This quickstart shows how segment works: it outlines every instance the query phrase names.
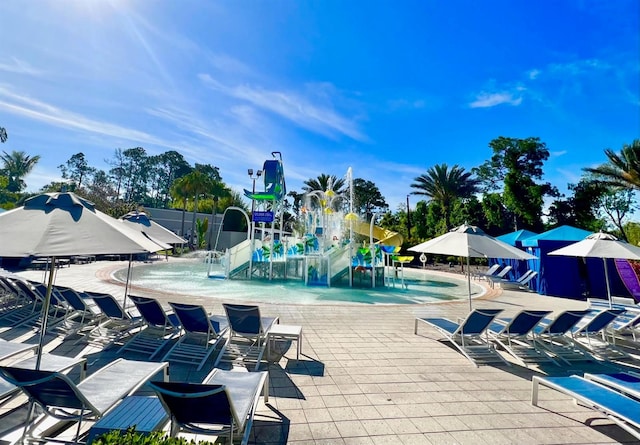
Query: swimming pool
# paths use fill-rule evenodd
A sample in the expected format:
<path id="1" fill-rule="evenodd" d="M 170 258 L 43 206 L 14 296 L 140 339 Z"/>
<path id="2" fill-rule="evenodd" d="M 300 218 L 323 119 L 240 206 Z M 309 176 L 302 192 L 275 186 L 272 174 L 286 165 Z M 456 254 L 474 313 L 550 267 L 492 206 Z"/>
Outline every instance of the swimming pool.
<path id="1" fill-rule="evenodd" d="M 373 289 L 334 287 L 316 287 L 306 286 L 299 281 L 226 280 L 207 278 L 207 265 L 200 260 L 181 260 L 136 266 L 132 269 L 131 285 L 170 293 L 209 297 L 231 300 L 271 303 L 304 304 L 415 304 L 430 303 L 464 299 L 468 298 L 467 284 L 462 276 L 458 279 L 445 277 L 425 271 L 412 269 L 404 269 L 404 282 L 407 288 L 403 288 L 399 280 L 395 281 L 395 287 L 390 285 Z M 115 272 L 114 277 L 122 282 L 126 281 L 126 268 Z M 472 282 L 472 296 L 479 296 L 483 291 L 482 287 Z"/>

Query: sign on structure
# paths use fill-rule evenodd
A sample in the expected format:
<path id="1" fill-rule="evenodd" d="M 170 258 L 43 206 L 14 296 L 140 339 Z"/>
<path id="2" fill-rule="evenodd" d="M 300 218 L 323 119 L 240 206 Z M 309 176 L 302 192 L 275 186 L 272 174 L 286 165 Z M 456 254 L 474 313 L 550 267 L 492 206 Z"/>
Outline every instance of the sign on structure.
<path id="1" fill-rule="evenodd" d="M 274 213 L 271 211 L 254 211 L 252 215 L 252 218 L 253 222 L 271 223 L 274 219 Z"/>

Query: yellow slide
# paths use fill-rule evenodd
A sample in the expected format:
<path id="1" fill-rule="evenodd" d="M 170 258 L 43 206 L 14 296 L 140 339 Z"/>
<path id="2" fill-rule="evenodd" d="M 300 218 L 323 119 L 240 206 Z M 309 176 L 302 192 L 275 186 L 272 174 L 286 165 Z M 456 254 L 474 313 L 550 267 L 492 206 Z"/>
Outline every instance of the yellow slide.
<path id="1" fill-rule="evenodd" d="M 373 226 L 373 238 L 377 240 L 379 244 L 394 246 L 401 246 L 403 241 L 403 236 L 400 234 L 378 226 Z M 370 235 L 370 223 L 364 222 L 354 222 L 353 230 L 357 233 L 369 237 Z"/>

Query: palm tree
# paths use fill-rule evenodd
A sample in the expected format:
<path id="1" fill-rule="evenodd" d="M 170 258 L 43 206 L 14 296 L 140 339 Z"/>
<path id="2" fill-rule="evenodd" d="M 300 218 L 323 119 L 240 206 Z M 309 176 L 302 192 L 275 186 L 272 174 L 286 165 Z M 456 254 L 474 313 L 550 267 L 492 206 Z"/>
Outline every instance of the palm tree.
<path id="1" fill-rule="evenodd" d="M 182 215 L 181 230 L 180 234 L 184 237 L 184 231 L 186 208 L 188 199 L 190 195 L 189 185 L 187 181 L 184 176 L 175 180 L 172 184 L 170 192 L 171 195 L 175 201 L 182 201 Z"/>
<path id="2" fill-rule="evenodd" d="M 192 218 L 191 237 L 190 241 L 193 245 L 193 236 L 195 235 L 198 206 L 199 197 L 211 190 L 214 182 L 215 182 L 213 178 L 200 170 L 194 170 L 183 178 L 186 183 L 186 187 L 189 194 L 194 197 L 193 220 Z"/>
<path id="3" fill-rule="evenodd" d="M 229 197 L 231 194 L 229 190 L 222 181 L 213 180 L 210 187 L 209 192 L 213 200 L 211 224 L 209 234 L 209 242 L 208 248 L 211 249 L 212 243 L 213 229 L 215 221 L 215 217 L 217 212 L 217 208 L 218 202 L 220 198 Z"/>
<path id="4" fill-rule="evenodd" d="M 5 128 L 1 127 L 0 128 L 0 143 L 5 143 L 8 138 L 8 136 Z"/>
<path id="5" fill-rule="evenodd" d="M 603 182 L 609 185 L 623 188 L 640 190 L 640 139 L 635 139 L 631 145 L 624 144 L 619 155 L 611 149 L 604 149 L 609 162 L 598 167 L 594 168 L 585 168 L 584 171 L 591 173 L 601 178 Z"/>
<path id="6" fill-rule="evenodd" d="M 304 181 L 303 191 L 310 196 L 316 196 L 320 202 L 320 205 L 323 209 L 328 208 L 332 210 L 339 210 L 336 208 L 339 199 L 345 190 L 345 180 L 342 178 L 338 178 L 334 175 L 321 174 L 316 178 L 312 178 Z"/>
<path id="7" fill-rule="evenodd" d="M 456 199 L 467 198 L 477 192 L 477 187 L 478 181 L 471 177 L 472 172 L 465 172 L 464 168 L 455 165 L 449 169 L 446 163 L 432 166 L 426 173 L 414 178 L 414 183 L 410 186 L 417 190 L 411 193 L 417 195 L 422 195 L 439 204 L 443 210 L 444 223 L 449 229 L 451 208 Z"/>
<path id="8" fill-rule="evenodd" d="M 19 192 L 27 186 L 22 179 L 27 176 L 40 159 L 39 155 L 31 157 L 22 151 L 14 151 L 10 154 L 4 152 L 0 159 L 4 162 L 4 166 L 2 170 L 9 180 L 7 190 L 14 192 Z"/>

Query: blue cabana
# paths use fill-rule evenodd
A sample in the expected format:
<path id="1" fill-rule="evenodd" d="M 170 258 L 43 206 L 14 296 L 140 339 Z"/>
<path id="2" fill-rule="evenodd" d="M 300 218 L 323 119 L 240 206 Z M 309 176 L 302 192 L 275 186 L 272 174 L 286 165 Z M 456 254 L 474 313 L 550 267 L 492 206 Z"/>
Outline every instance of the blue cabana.
<path id="1" fill-rule="evenodd" d="M 511 259 L 491 259 L 489 262 L 490 265 L 497 263 L 503 266 L 509 265 L 513 268 L 506 278 L 514 279 L 514 280 L 519 278 L 528 271 L 529 267 L 526 261 Z M 508 244 L 519 248 L 523 250 L 522 245 L 523 240 L 533 236 L 538 235 L 537 233 L 527 230 L 522 229 L 496 237 L 499 240 Z"/>
<path id="2" fill-rule="evenodd" d="M 535 255 L 539 259 L 526 261 L 528 268 L 535 270 L 539 273 L 530 283 L 530 287 L 535 291 L 543 295 L 559 296 L 577 299 L 583 299 L 589 296 L 606 297 L 606 289 L 602 263 L 602 259 L 558 256 L 549 256 L 548 253 L 558 249 L 582 240 L 593 232 L 569 226 L 561 226 L 546 232 L 522 240 L 522 245 L 528 253 Z M 613 259 L 609 266 L 612 293 L 615 295 L 628 294 L 616 271 Z"/>
<path id="3" fill-rule="evenodd" d="M 522 241 L 533 236 L 538 235 L 537 233 L 527 230 L 523 229 L 519 230 L 499 236 L 498 235 L 497 239 L 513 246 L 522 247 Z"/>

